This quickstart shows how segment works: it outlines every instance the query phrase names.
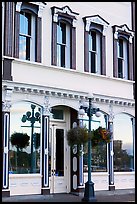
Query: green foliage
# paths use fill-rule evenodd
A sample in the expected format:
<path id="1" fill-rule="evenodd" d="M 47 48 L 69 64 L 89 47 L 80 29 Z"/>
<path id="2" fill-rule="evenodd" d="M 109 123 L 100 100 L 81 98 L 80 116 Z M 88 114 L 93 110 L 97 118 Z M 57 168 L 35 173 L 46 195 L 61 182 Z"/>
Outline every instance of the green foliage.
<path id="1" fill-rule="evenodd" d="M 90 136 L 91 138 L 93 148 L 94 147 L 100 144 L 109 143 L 111 139 L 111 134 L 109 130 L 105 128 L 100 127 L 98 128 L 97 129 L 92 131 Z"/>
<path id="2" fill-rule="evenodd" d="M 22 149 L 27 147 L 28 146 L 29 146 L 30 135 L 29 137 L 26 133 L 14 132 L 11 136 L 11 142 L 12 146 L 16 146 L 16 148 L 18 148 Z"/>
<path id="3" fill-rule="evenodd" d="M 73 128 L 69 130 L 68 129 L 67 135 L 68 145 L 71 146 L 76 145 L 74 144 L 80 145 L 86 143 L 88 140 L 88 130 L 84 127 L 85 128 L 81 127 L 77 127 Z"/>

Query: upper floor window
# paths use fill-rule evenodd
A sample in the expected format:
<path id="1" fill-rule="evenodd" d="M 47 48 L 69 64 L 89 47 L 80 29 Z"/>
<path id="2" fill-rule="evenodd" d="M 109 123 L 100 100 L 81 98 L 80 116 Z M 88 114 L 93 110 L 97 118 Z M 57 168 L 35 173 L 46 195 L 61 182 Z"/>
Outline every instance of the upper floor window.
<path id="1" fill-rule="evenodd" d="M 50 8 L 52 9 L 53 20 L 52 25 L 52 60 L 51 64 L 56 66 L 68 68 L 72 69 L 76 69 L 76 30 L 75 26 L 76 18 L 77 13 L 72 12 L 70 8 L 67 6 L 60 8 L 54 7 Z"/>
<path id="2" fill-rule="evenodd" d="M 36 20 L 35 16 L 30 14 L 31 13 L 20 12 L 20 25 L 19 42 L 19 57 L 20 59 L 29 60 L 35 61 L 35 43 L 36 39 L 35 36 Z"/>
<path id="3" fill-rule="evenodd" d="M 85 24 L 84 37 L 84 71 L 86 72 L 95 73 L 103 75 L 106 75 L 106 55 L 105 34 L 106 28 L 108 27 L 108 23 L 98 15 L 94 15 L 96 16 L 86 17 L 84 17 L 83 20 Z"/>
<path id="4" fill-rule="evenodd" d="M 114 41 L 113 45 L 114 53 L 114 58 L 113 76 L 119 78 L 130 80 L 133 80 L 134 76 L 133 75 L 133 47 L 132 43 L 133 33 L 126 25 L 121 25 L 123 26 L 113 26 L 114 36 Z"/>
<path id="5" fill-rule="evenodd" d="M 96 31 L 91 31 L 89 34 L 89 72 L 93 73 L 97 73 L 101 74 L 101 36 L 100 34 L 95 32 Z"/>
<path id="6" fill-rule="evenodd" d="M 128 50 L 127 41 L 123 40 L 124 39 L 119 39 L 117 43 L 118 55 L 118 78 L 123 78 L 128 79 Z"/>
<path id="7" fill-rule="evenodd" d="M 44 7 L 44 3 L 38 3 L 40 4 L 35 3 L 17 2 L 16 4 L 15 19 L 14 44 L 14 57 L 25 60 L 33 61 L 37 62 L 41 62 L 41 19 L 42 11 Z"/>
<path id="8" fill-rule="evenodd" d="M 63 67 L 67 67 L 70 68 L 70 27 L 69 25 L 62 22 L 59 22 L 57 25 L 57 66 Z"/>

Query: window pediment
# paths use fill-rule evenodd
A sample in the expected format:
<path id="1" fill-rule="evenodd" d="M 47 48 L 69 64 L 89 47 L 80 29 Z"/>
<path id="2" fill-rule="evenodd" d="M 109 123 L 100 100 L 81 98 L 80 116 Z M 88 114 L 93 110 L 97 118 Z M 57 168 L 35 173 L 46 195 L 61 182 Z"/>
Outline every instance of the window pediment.
<path id="1" fill-rule="evenodd" d="M 98 24 L 103 26 L 103 35 L 105 35 L 105 32 L 109 24 L 108 22 L 103 19 L 103 18 L 98 15 L 93 15 L 95 16 L 87 16 L 83 18 L 83 20 L 85 23 L 85 27 L 86 31 L 89 31 L 90 29 L 91 24 L 93 23 Z"/>
<path id="2" fill-rule="evenodd" d="M 129 37 L 129 42 L 132 43 L 132 39 L 134 36 L 134 32 L 128 28 L 129 27 L 125 24 L 124 24 L 120 26 L 116 25 L 113 26 L 114 34 L 114 38 L 117 39 L 118 39 L 120 33 L 121 34 L 124 36 L 124 35 Z"/>
<path id="3" fill-rule="evenodd" d="M 55 7 L 51 7 L 53 17 L 53 21 L 56 22 L 58 22 L 59 18 L 59 16 L 63 16 L 62 17 L 67 19 L 71 19 L 73 26 L 74 27 L 75 27 L 76 19 L 76 15 L 80 15 L 77 13 L 72 11 L 69 7 L 70 6 L 65 6 L 61 8 L 57 7 L 53 6 Z"/>

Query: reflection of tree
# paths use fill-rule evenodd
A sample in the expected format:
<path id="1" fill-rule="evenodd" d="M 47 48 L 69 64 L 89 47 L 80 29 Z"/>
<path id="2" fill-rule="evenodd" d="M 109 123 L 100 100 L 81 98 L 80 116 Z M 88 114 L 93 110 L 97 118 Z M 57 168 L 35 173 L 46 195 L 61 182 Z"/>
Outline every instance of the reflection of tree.
<path id="1" fill-rule="evenodd" d="M 11 135 L 10 142 L 11 140 L 11 145 L 16 147 L 17 148 L 17 152 L 13 152 L 15 153 L 15 157 L 12 157 L 10 160 L 11 164 L 15 162 L 16 166 L 15 164 L 16 167 L 26 166 L 25 164 L 27 163 L 25 162 L 29 160 L 26 160 L 28 156 L 28 154 L 27 153 L 22 151 L 22 149 L 27 147 L 28 145 L 29 147 L 29 143 L 30 137 L 25 133 L 15 132 Z M 16 169 L 18 170 L 18 168 Z M 16 172 L 18 173 L 20 172 Z"/>
<path id="2" fill-rule="evenodd" d="M 130 171 L 130 168 L 132 164 L 131 164 L 133 157 L 134 156 L 128 155 L 128 154 L 126 150 L 122 149 L 122 141 L 120 140 L 114 140 L 114 170 L 117 171 Z"/>
<path id="3" fill-rule="evenodd" d="M 92 163 L 91 161 L 92 165 L 92 171 L 102 171 L 106 170 L 107 158 L 106 144 L 101 144 L 93 148 L 92 149 Z M 84 145 L 84 155 L 83 159 L 84 161 L 84 165 L 87 165 L 88 163 L 88 156 L 87 145 Z"/>

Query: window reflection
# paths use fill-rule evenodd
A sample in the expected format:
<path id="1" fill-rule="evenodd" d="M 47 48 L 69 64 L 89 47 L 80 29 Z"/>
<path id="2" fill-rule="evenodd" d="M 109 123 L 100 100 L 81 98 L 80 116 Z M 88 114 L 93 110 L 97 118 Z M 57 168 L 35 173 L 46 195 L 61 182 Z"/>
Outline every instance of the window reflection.
<path id="1" fill-rule="evenodd" d="M 107 171 L 107 144 L 101 144 L 96 147 L 92 147 L 91 152 L 92 156 L 91 167 L 92 172 L 98 172 Z M 92 117 L 91 126 L 91 130 L 96 129 L 100 126 L 106 128 L 107 123 L 106 118 L 107 120 L 106 114 L 105 116 L 102 112 L 100 117 L 96 117 L 94 114 Z M 83 164 L 84 162 L 84 172 L 88 172 L 88 144 L 85 144 L 84 147 Z M 83 120 L 83 125 L 85 125 L 88 129 L 88 124 L 89 124 L 88 120 L 88 116 L 86 114 Z"/>
<path id="2" fill-rule="evenodd" d="M 126 114 L 119 114 L 115 116 L 114 121 L 114 131 L 113 129 L 114 135 L 114 171 L 133 171 L 134 169 L 134 163 L 133 144 L 133 134 L 132 121 L 132 117 Z"/>
<path id="3" fill-rule="evenodd" d="M 28 119 L 24 124 L 22 121 L 22 116 L 28 112 L 32 112 L 31 104 L 29 103 L 17 103 L 12 106 L 11 110 L 10 123 L 10 132 L 9 145 L 10 143 L 9 152 L 9 173 L 16 174 L 36 173 L 40 173 L 40 138 L 41 128 L 40 121 L 35 121 L 33 128 L 33 135 L 32 132 L 32 125 Z M 35 106 L 35 112 L 33 113 L 39 112 L 40 114 L 40 108 L 37 106 Z M 36 117 L 35 113 L 33 117 Z"/>

